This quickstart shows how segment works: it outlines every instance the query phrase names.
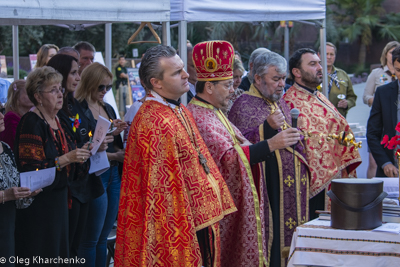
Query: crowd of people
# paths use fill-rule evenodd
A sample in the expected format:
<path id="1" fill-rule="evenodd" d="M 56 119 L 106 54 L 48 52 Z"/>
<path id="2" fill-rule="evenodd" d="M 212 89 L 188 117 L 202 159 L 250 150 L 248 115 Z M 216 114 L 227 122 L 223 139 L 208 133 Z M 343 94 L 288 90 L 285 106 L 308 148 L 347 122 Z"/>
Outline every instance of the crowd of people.
<path id="1" fill-rule="evenodd" d="M 15 80 L 9 87 L 4 113 L 0 115 L 0 255 L 6 258 L 5 266 L 25 265 L 27 258 L 32 264 L 37 256 L 51 261 L 50 266 L 68 265 L 106 266 L 107 238 L 115 223 L 117 227 L 114 266 L 287 266 L 290 244 L 296 227 L 316 217 L 316 211 L 329 208 L 326 193 L 332 179 L 354 177 L 361 158 L 355 146 L 344 146 L 331 135 L 352 132 L 346 120 L 347 111 L 355 106 L 356 98 L 348 75 L 334 65 L 338 48 L 327 42 L 328 98 L 319 91 L 322 80 L 321 55 L 308 47 L 297 50 L 288 62 L 280 55 L 265 48 L 255 49 L 249 59 L 249 72 L 245 70 L 238 52 L 227 41 L 206 41 L 187 48 L 187 70 L 174 47 L 159 45 L 148 49 L 141 60 L 139 71 L 140 81 L 147 94 L 125 113 L 125 95 L 128 91 L 124 57 L 120 57 L 116 71 L 118 86 L 118 111 L 104 101 L 104 95 L 112 89 L 113 75 L 105 66 L 93 62 L 95 49 L 89 42 L 79 42 L 75 46 L 61 48 L 47 43 L 39 50 L 37 64 L 25 80 Z M 382 134 L 395 135 L 397 105 L 384 105 L 391 99 L 397 99 L 398 83 L 396 78 L 400 72 L 400 43 L 390 42 L 382 53 L 382 67 L 373 71 L 368 79 L 363 101 L 372 107 L 367 136 L 371 151 L 370 164 L 381 177 L 397 175 L 393 153 L 379 145 Z M 106 136 L 97 151 L 106 153 L 110 167 L 100 175 L 89 173 L 92 144 L 90 140 L 100 116 L 112 122 L 116 129 Z M 19 173 L 52 168 L 56 169 L 54 183 L 35 191 L 20 186 Z M 292 110 L 298 110 L 297 127 L 292 125 Z M 188 105 L 184 106 L 179 100 L 187 92 Z M 118 113 L 125 116 L 124 122 L 116 117 Z M 17 256 L 25 261 L 10 261 Z"/>

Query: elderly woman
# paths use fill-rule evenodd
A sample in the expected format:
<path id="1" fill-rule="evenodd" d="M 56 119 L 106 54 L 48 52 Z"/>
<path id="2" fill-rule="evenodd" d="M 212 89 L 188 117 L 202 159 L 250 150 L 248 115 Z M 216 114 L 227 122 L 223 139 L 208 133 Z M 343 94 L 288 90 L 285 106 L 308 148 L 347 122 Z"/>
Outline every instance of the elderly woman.
<path id="1" fill-rule="evenodd" d="M 37 54 L 37 60 L 36 64 L 34 68 L 42 67 L 46 65 L 51 58 L 56 55 L 59 50 L 58 46 L 57 46 L 53 44 L 44 44 L 39 50 Z"/>
<path id="2" fill-rule="evenodd" d="M 68 231 L 68 204 L 69 200 L 67 183 L 71 168 L 71 164 L 85 162 L 91 154 L 87 149 L 73 149 L 69 146 L 57 115 L 63 104 L 63 94 L 64 90 L 61 86 L 62 76 L 52 68 L 45 66 L 34 70 L 27 76 L 26 90 L 29 98 L 35 107 L 23 116 L 18 126 L 15 142 L 15 153 L 18 170 L 23 172 L 55 167 L 55 178 L 52 184 L 44 188 L 42 193 L 35 197 L 31 205 L 27 209 L 17 210 L 16 225 L 16 254 L 22 258 L 31 258 L 37 256 L 48 258 L 69 258 Z M 62 265 L 62 262 L 52 264 L 52 266 Z"/>
<path id="3" fill-rule="evenodd" d="M 26 113 L 33 107 L 33 103 L 29 99 L 26 92 L 25 88 L 26 80 L 18 80 L 11 83 L 11 84 L 8 90 L 7 99 L 5 106 L 5 110 L 4 123 L 7 130 L 0 132 L 0 140 L 6 142 L 13 150 L 14 146 L 14 141 L 18 124 L 22 116 Z"/>
<path id="4" fill-rule="evenodd" d="M 396 80 L 396 78 L 392 61 L 392 53 L 394 49 L 398 47 L 400 43 L 396 41 L 390 41 L 384 48 L 382 52 L 380 60 L 382 66 L 373 70 L 368 77 L 364 91 L 363 100 L 364 103 L 371 107 L 374 99 L 374 95 L 377 88 L 378 87 Z M 376 163 L 371 153 L 369 153 L 369 161 L 367 173 L 367 178 L 371 178 L 375 176 L 377 167 Z"/>
<path id="5" fill-rule="evenodd" d="M 86 117 L 78 101 L 75 100 L 73 95 L 80 80 L 78 61 L 75 57 L 69 55 L 57 54 L 48 62 L 47 66 L 53 67 L 57 71 L 63 76 L 62 85 L 65 90 L 63 97 L 63 105 L 61 109 L 57 114 L 60 121 L 61 126 L 64 131 L 67 141 L 72 148 L 84 146 L 85 142 L 89 139 L 88 133 L 95 130 Z M 104 193 L 103 185 L 99 177 L 93 175 L 89 176 L 88 172 L 89 168 L 89 161 L 85 164 L 71 164 L 71 170 L 68 182 L 72 202 L 69 211 L 69 232 L 70 254 L 71 258 L 77 256 L 78 248 L 86 223 L 89 205 L 89 201 L 98 197 Z M 101 147 L 105 150 L 107 147 Z"/>
<path id="6" fill-rule="evenodd" d="M 233 84 L 234 92 L 231 96 L 231 98 L 228 105 L 227 110 L 222 110 L 225 114 L 227 116 L 232 106 L 235 101 L 240 95 L 244 93 L 244 90 L 239 88 L 240 83 L 241 84 L 243 73 L 244 75 L 245 70 L 243 66 L 241 61 L 235 57 L 234 61 L 233 70 L 233 79 L 234 83 Z"/>
<path id="7" fill-rule="evenodd" d="M 127 127 L 126 123 L 116 119 L 116 114 L 113 107 L 103 101 L 105 94 L 112 89 L 112 74 L 106 67 L 98 63 L 93 63 L 84 69 L 82 73 L 81 80 L 75 93 L 75 97 L 80 103 L 86 117 L 94 128 L 100 115 L 108 120 L 112 119 L 114 125 L 118 128 L 112 134 L 114 138 L 113 142 L 108 144 L 107 155 L 110 164 L 110 168 L 100 176 L 104 187 L 105 193 L 101 196 L 91 201 L 90 202 L 87 225 L 84 234 L 79 250 L 79 256 L 86 259 L 86 266 L 106 266 L 106 256 L 107 238 L 117 217 L 121 180 L 118 166 L 123 163 L 124 157 L 124 153 L 121 136 L 119 134 Z"/>

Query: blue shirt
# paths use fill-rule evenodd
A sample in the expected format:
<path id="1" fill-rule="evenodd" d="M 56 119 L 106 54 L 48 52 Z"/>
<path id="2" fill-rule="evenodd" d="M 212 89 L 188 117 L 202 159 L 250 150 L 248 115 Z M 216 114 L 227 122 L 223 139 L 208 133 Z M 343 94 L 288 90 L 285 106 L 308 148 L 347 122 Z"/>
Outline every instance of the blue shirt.
<path id="1" fill-rule="evenodd" d="M 1 103 L 5 103 L 7 100 L 7 95 L 9 87 L 11 83 L 7 80 L 0 78 L 0 101 Z"/>

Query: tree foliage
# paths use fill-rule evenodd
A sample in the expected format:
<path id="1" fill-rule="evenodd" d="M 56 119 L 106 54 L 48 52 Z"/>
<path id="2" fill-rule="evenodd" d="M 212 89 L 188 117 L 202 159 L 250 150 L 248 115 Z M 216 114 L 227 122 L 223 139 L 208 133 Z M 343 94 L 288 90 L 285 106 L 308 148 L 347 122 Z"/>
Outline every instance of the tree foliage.
<path id="1" fill-rule="evenodd" d="M 347 38 L 349 42 L 359 42 L 360 46 L 359 55 L 359 64 L 361 67 L 365 65 L 366 49 L 372 42 L 373 38 L 387 38 L 399 41 L 400 39 L 400 14 L 390 13 L 389 14 L 383 9 L 382 4 L 385 0 L 327 0 L 327 13 L 332 19 L 338 30 L 340 38 Z"/>

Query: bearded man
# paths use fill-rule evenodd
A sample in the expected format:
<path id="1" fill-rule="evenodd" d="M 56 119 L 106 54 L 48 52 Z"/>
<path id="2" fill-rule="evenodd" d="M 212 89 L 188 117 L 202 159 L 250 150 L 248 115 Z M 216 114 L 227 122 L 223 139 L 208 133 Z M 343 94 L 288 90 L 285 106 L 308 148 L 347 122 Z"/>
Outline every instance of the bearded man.
<path id="1" fill-rule="evenodd" d="M 329 137 L 330 133 L 341 137 L 343 133 L 347 134 L 352 132 L 346 120 L 329 100 L 321 93 L 317 90 L 317 86 L 321 84 L 322 80 L 322 68 L 320 59 L 314 50 L 305 48 L 296 51 L 289 61 L 289 67 L 290 73 L 295 83 L 286 93 L 283 98 L 291 108 L 296 108 L 300 110 L 300 115 L 298 119 L 298 126 L 306 137 L 305 146 L 307 160 L 311 170 L 310 193 L 312 198 L 310 202 L 310 215 L 311 219 L 316 217 L 315 210 L 328 208 L 324 205 L 328 203 L 325 191 L 330 185 L 331 179 L 341 178 L 356 177 L 356 169 L 361 162 L 360 154 L 354 146 L 347 146 L 341 145 L 336 139 Z"/>
<path id="2" fill-rule="evenodd" d="M 239 129 L 248 140 L 256 145 L 266 139 L 269 146 L 263 151 L 267 158 L 263 165 L 268 196 L 266 200 L 271 210 L 268 218 L 266 215 L 266 223 L 268 234 L 268 240 L 269 266 L 287 266 L 287 259 L 293 233 L 296 227 L 308 221 L 308 199 L 309 177 L 308 170 L 299 133 L 297 129 L 291 127 L 290 109 L 282 98 L 285 83 L 287 66 L 286 61 L 282 56 L 272 52 L 265 52 L 256 57 L 253 64 L 253 82 L 249 91 L 244 93 L 235 101 L 229 114 L 230 121 L 239 128 Z M 293 152 L 292 145 L 296 146 Z"/>

